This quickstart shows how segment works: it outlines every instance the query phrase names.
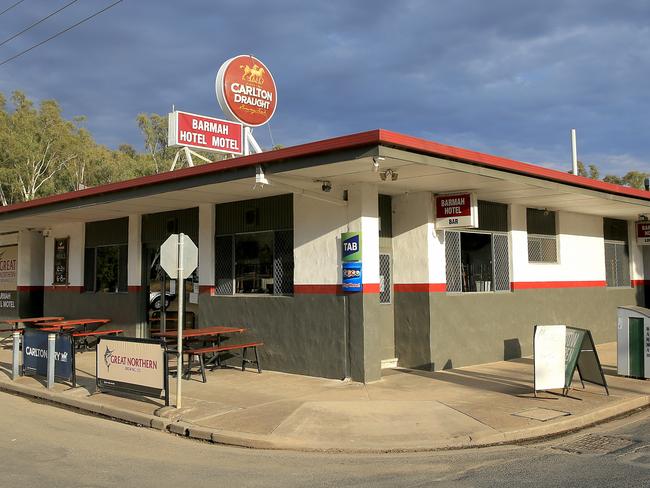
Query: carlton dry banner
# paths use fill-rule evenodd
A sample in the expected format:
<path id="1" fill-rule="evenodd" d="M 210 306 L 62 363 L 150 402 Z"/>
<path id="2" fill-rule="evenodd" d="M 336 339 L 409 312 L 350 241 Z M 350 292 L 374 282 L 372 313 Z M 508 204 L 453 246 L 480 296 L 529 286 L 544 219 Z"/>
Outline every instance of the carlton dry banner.
<path id="1" fill-rule="evenodd" d="M 476 194 L 467 192 L 469 193 L 462 193 L 439 195 L 435 195 L 435 210 L 436 218 L 435 225 L 437 229 L 450 228 L 478 228 L 478 210 Z"/>
<path id="2" fill-rule="evenodd" d="M 642 221 L 636 222 L 636 227 L 637 245 L 650 245 L 650 221 Z"/>
<path id="3" fill-rule="evenodd" d="M 103 390 L 114 390 L 141 394 L 147 396 L 159 396 L 161 392 L 166 391 L 167 376 L 166 355 L 163 343 L 158 340 L 110 337 L 112 338 L 100 338 L 97 347 L 96 365 L 97 387 Z"/>
<path id="4" fill-rule="evenodd" d="M 221 152 L 242 155 L 243 126 L 239 123 L 179 111 L 175 111 L 169 114 L 168 139 L 168 146 L 187 147 L 217 152 Z"/>
<path id="5" fill-rule="evenodd" d="M 269 122 L 275 111 L 277 104 L 277 92 L 275 82 L 268 68 L 258 59 L 250 55 L 240 55 L 226 61 L 219 69 L 215 81 L 215 89 L 218 102 L 227 118 L 240 122 L 247 126 L 256 127 Z"/>
<path id="6" fill-rule="evenodd" d="M 47 376 L 48 349 L 48 332 L 27 328 L 25 328 L 23 335 L 23 356 L 24 374 L 28 375 L 33 374 L 41 376 Z M 72 338 L 70 334 L 56 334 L 55 345 L 55 377 L 67 380 L 72 380 L 74 376 L 74 355 Z"/>

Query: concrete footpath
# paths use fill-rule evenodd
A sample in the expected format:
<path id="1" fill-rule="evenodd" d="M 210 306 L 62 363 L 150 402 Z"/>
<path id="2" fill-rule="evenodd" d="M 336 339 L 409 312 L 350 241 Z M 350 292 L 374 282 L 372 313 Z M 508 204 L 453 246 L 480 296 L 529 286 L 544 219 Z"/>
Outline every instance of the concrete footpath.
<path id="1" fill-rule="evenodd" d="M 607 397 L 603 387 L 587 384 L 583 391 L 577 374 L 568 398 L 548 393 L 533 397 L 533 361 L 525 358 L 433 373 L 399 368 L 385 371 L 382 380 L 369 384 L 324 379 L 267 371 L 259 374 L 253 369 L 245 372 L 232 368 L 219 369 L 208 373 L 208 382 L 203 385 L 198 374 L 183 382 L 183 409 L 165 408 L 162 400 L 120 396 L 94 392 L 95 352 L 77 353 L 78 388 L 58 382 L 53 390 L 45 389 L 44 378 L 22 377 L 15 382 L 10 379 L 11 349 L 0 349 L 0 390 L 19 393 L 140 425 L 213 442 L 254 448 L 364 452 L 414 451 L 474 447 L 527 440 L 574 430 L 650 405 L 650 382 L 616 376 L 616 346 L 611 343 L 597 347 L 611 393 Z M 176 379 L 169 380 L 174 394 Z"/>

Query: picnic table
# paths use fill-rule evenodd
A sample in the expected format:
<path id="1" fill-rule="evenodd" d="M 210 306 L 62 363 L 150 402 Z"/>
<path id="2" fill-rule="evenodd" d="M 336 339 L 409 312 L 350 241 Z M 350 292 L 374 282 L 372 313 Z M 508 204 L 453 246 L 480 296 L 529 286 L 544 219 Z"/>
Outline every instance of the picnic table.
<path id="1" fill-rule="evenodd" d="M 12 332 L 16 330 L 20 330 L 20 324 L 26 325 L 29 324 L 35 324 L 45 322 L 54 322 L 59 321 L 64 319 L 64 317 L 52 316 L 45 317 L 18 318 L 12 319 L 4 319 L 0 322 L 12 325 L 12 329 L 0 329 L 0 332 Z"/>
<path id="2" fill-rule="evenodd" d="M 183 330 L 183 338 L 205 343 L 198 347 L 191 343 L 184 347 L 182 353 L 189 355 L 188 367 L 183 375 L 189 379 L 194 357 L 198 358 L 198 363 L 202 377 L 203 382 L 206 382 L 205 370 L 206 366 L 211 365 L 213 369 L 220 364 L 220 353 L 241 350 L 242 364 L 242 371 L 245 371 L 245 363 L 257 363 L 258 372 L 261 372 L 257 351 L 257 347 L 264 344 L 261 342 L 253 342 L 242 344 L 233 344 L 221 345 L 221 338 L 225 335 L 244 332 L 246 329 L 242 327 L 213 326 L 196 329 Z M 154 333 L 151 335 L 167 339 L 177 338 L 178 330 L 168 330 L 170 331 Z M 255 354 L 255 361 L 246 358 L 246 353 L 248 349 L 253 349 Z M 207 354 L 212 354 L 212 356 L 206 363 L 202 357 Z M 179 371 L 182 369 L 182 356 L 181 358 Z"/>
<path id="3" fill-rule="evenodd" d="M 83 348 L 88 349 L 91 345 L 88 339 L 104 336 L 122 333 L 123 329 L 101 330 L 96 330 L 101 326 L 110 322 L 110 319 L 81 318 L 83 319 L 76 319 L 46 322 L 40 322 L 35 324 L 40 330 L 50 332 L 60 332 L 71 333 L 72 337 L 75 342 L 75 349 L 79 349 Z"/>

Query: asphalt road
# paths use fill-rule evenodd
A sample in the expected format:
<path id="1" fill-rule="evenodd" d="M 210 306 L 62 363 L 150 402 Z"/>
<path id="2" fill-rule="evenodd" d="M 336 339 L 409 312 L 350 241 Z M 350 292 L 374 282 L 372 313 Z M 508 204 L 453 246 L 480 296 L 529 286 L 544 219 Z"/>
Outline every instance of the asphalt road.
<path id="1" fill-rule="evenodd" d="M 461 487 L 526 486 L 591 487 L 650 487 L 650 410 L 565 437 L 534 444 L 458 451 L 406 454 L 363 455 L 302 453 L 252 450 L 213 445 L 86 415 L 0 392 L 0 487 L 199 487 L 203 486 L 242 487 L 304 486 L 367 487 L 402 487 L 448 486 Z"/>

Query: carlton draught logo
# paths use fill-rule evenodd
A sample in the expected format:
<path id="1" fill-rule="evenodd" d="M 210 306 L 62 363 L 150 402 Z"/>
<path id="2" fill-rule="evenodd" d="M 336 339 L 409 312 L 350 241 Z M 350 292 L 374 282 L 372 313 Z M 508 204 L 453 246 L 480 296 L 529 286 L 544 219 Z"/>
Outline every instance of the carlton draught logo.
<path id="1" fill-rule="evenodd" d="M 262 125 L 268 122 L 274 114 L 277 104 L 277 94 L 275 82 L 267 67 L 258 59 L 249 55 L 240 55 L 225 62 L 218 71 L 215 83 L 216 94 L 220 106 L 227 117 L 231 119 L 253 127 Z"/>

